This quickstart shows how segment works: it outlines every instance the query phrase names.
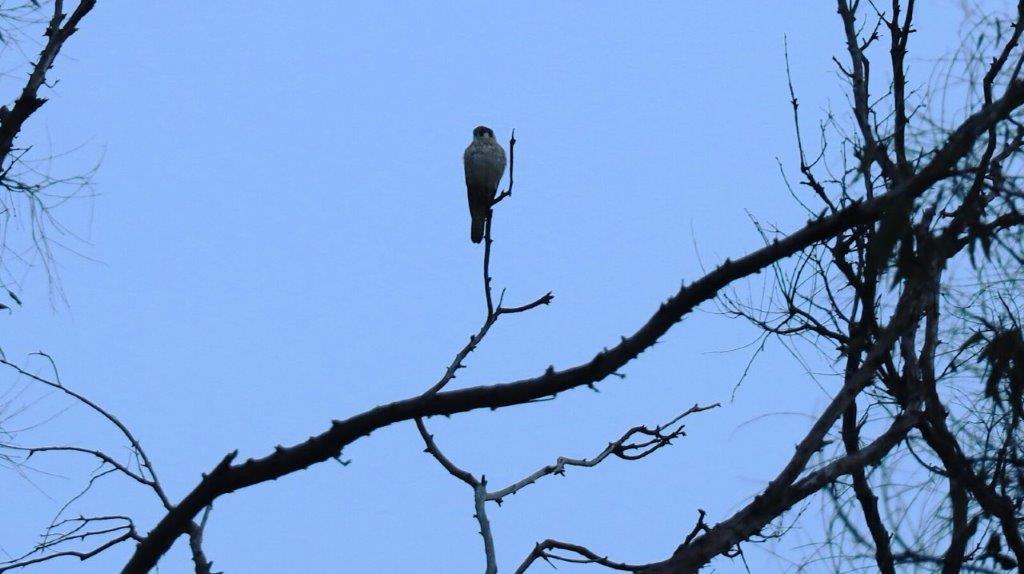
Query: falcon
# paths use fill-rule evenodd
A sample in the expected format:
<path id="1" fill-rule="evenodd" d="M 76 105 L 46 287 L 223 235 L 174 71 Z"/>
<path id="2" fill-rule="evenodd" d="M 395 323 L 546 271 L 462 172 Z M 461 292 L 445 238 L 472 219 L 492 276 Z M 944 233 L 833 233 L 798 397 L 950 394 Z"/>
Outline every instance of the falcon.
<path id="1" fill-rule="evenodd" d="M 485 225 L 490 215 L 493 202 L 506 165 L 506 158 L 504 150 L 496 140 L 492 130 L 484 126 L 478 126 L 473 131 L 473 140 L 464 152 L 464 165 L 469 207 L 472 221 L 471 226 L 471 239 L 473 243 L 480 243 L 484 237 Z"/>

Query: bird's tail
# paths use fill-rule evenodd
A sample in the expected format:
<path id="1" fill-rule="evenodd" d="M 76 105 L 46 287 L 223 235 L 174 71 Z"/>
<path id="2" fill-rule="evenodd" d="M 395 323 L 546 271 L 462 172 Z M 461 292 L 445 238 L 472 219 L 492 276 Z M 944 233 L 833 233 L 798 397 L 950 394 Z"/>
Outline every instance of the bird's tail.
<path id="1" fill-rule="evenodd" d="M 486 215 L 480 214 L 472 214 L 471 235 L 471 239 L 473 243 L 479 243 L 483 240 L 484 236 L 486 220 Z"/>

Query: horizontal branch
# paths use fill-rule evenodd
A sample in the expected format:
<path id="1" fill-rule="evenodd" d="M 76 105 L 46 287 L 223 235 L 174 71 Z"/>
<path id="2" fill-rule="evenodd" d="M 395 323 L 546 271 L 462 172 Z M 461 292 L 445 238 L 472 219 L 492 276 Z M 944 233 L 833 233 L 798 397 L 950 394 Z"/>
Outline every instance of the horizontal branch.
<path id="1" fill-rule="evenodd" d="M 114 546 L 130 540 L 140 540 L 133 529 L 129 531 L 98 546 L 88 551 L 62 551 L 26 559 L 11 563 L 0 565 L 0 573 L 6 572 L 53 560 L 59 558 L 72 557 L 83 561 L 99 554 Z"/>
<path id="2" fill-rule="evenodd" d="M 47 446 L 25 447 L 7 444 L 0 444 L 0 449 L 8 449 L 26 453 L 26 460 L 37 453 L 54 452 L 70 452 L 90 455 L 109 465 L 126 476 L 138 482 L 143 485 L 150 487 L 154 487 L 154 482 L 132 471 L 126 466 L 118 462 L 111 456 L 99 450 L 81 447 L 64 445 Z"/>
<path id="3" fill-rule="evenodd" d="M 575 544 L 549 539 L 536 545 L 533 550 L 516 570 L 516 574 L 522 574 L 526 572 L 535 560 L 542 559 L 549 562 L 553 560 L 571 563 L 584 564 L 597 564 L 613 570 L 632 572 L 638 572 L 644 569 L 645 565 L 634 565 L 612 561 L 606 556 L 599 555 L 585 547 Z M 551 550 L 560 550 L 575 553 L 582 558 L 573 558 L 561 555 L 553 554 Z"/>

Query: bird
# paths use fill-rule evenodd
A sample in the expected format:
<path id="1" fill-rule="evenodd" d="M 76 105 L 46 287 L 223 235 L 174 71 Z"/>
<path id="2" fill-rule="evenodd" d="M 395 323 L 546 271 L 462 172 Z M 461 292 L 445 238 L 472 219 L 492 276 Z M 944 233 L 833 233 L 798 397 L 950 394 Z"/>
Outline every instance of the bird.
<path id="1" fill-rule="evenodd" d="M 463 156 L 469 208 L 471 217 L 471 239 L 473 243 L 480 243 L 483 239 L 487 220 L 490 216 L 491 208 L 506 166 L 506 158 L 505 151 L 495 138 L 493 130 L 485 126 L 478 126 L 473 131 L 473 139 L 466 149 Z"/>

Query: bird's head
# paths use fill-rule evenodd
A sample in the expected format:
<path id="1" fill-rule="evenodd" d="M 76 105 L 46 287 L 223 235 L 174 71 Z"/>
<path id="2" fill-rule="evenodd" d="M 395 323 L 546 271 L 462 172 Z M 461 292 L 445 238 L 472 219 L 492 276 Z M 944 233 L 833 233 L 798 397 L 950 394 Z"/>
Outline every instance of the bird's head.
<path id="1" fill-rule="evenodd" d="M 485 139 L 494 140 L 495 138 L 493 130 L 485 126 L 477 126 L 473 131 L 474 139 Z"/>

